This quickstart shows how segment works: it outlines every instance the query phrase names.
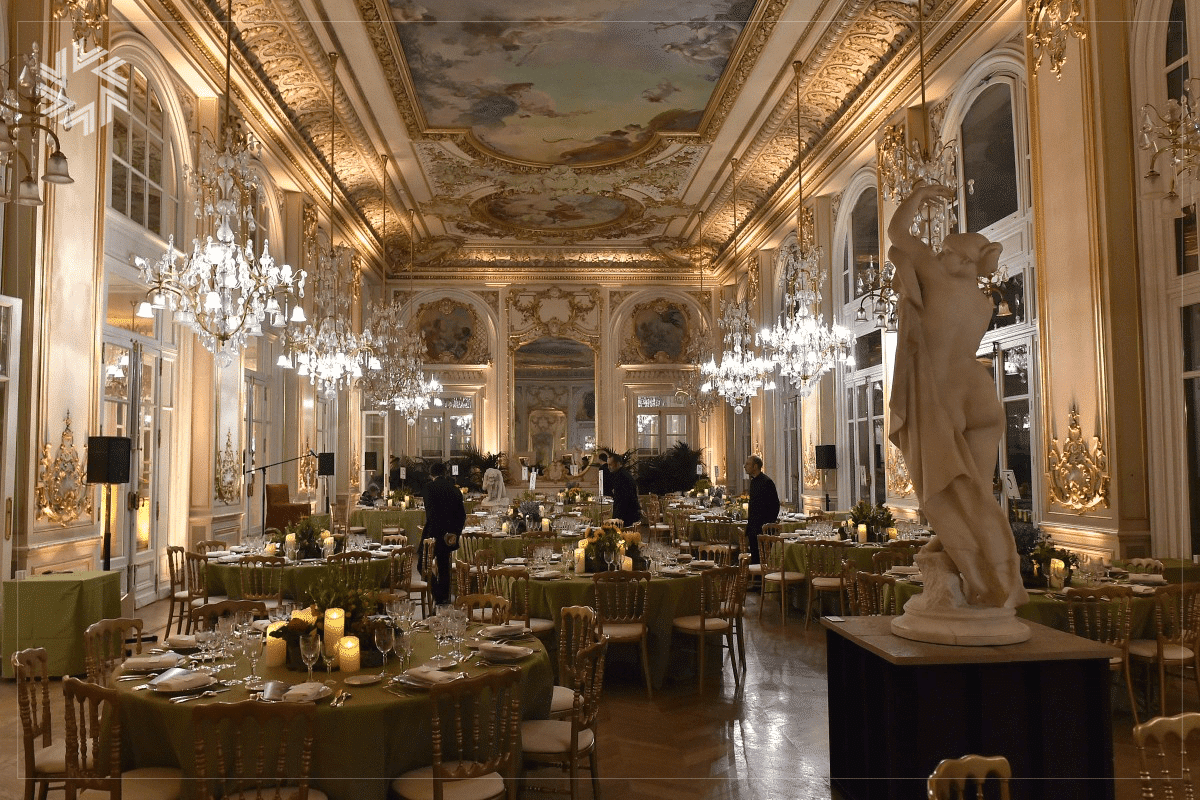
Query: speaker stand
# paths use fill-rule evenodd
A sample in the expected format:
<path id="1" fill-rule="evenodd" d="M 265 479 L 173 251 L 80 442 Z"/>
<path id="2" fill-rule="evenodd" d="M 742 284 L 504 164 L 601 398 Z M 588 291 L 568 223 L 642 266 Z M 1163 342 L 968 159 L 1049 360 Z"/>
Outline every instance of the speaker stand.
<path id="1" fill-rule="evenodd" d="M 105 484 L 105 523 L 102 548 L 103 567 L 104 571 L 109 571 L 111 566 L 111 558 L 112 536 L 111 524 L 112 520 L 112 483 Z"/>

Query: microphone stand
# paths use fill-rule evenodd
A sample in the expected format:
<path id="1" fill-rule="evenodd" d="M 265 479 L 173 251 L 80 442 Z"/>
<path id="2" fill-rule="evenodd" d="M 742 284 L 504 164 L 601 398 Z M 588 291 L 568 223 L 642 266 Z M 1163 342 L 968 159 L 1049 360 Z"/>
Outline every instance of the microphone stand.
<path id="1" fill-rule="evenodd" d="M 261 471 L 261 509 L 262 513 L 261 520 L 261 530 L 265 535 L 266 499 L 266 470 L 272 467 L 297 461 L 310 456 L 316 458 L 316 454 L 311 448 L 308 452 L 291 458 L 285 459 L 258 467 L 254 467 L 243 472 L 243 476 L 248 475 L 252 473 Z"/>

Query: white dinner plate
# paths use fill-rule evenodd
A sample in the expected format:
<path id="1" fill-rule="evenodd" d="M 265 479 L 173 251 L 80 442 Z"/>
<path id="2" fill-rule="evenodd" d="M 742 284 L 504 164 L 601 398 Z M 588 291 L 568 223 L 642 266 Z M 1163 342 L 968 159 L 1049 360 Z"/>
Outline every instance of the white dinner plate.
<path id="1" fill-rule="evenodd" d="M 383 678 L 382 674 L 359 674 L 346 677 L 343 681 L 346 685 L 355 686 L 366 686 L 374 684 L 378 682 Z"/>
<path id="2" fill-rule="evenodd" d="M 175 696 L 196 693 L 206 690 L 218 683 L 217 679 L 213 676 L 209 675 L 206 682 L 202 684 L 184 689 L 166 689 L 156 685 L 152 685 L 152 690 L 157 694 L 165 696 Z"/>

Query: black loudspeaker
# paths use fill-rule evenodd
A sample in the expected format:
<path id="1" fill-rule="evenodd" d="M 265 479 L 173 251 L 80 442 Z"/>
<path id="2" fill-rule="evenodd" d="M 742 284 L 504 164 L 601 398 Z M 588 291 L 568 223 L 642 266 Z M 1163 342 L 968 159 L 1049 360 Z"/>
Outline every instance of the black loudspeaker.
<path id="1" fill-rule="evenodd" d="M 318 476 L 331 476 L 335 475 L 335 454 L 331 452 L 318 453 Z"/>
<path id="2" fill-rule="evenodd" d="M 131 439 L 126 437 L 102 436 L 88 436 L 87 449 L 86 483 L 98 484 L 124 484 L 130 482 Z"/>
<path id="3" fill-rule="evenodd" d="M 364 468 L 366 471 L 373 472 L 378 469 L 378 454 L 374 451 L 369 451 L 365 453 L 365 461 Z"/>
<path id="4" fill-rule="evenodd" d="M 836 445 L 820 445 L 815 447 L 816 469 L 837 469 L 836 449 Z"/>

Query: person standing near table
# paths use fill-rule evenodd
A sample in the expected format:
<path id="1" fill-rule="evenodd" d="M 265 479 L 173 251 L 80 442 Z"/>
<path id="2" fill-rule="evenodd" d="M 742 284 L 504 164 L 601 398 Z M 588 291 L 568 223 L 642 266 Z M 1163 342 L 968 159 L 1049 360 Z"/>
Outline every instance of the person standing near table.
<path id="1" fill-rule="evenodd" d="M 462 492 L 447 475 L 446 465 L 442 462 L 436 462 L 430 465 L 429 473 L 433 480 L 425 487 L 424 498 L 426 521 L 421 540 L 433 537 L 436 572 L 432 587 L 432 593 L 435 604 L 450 603 L 451 553 L 458 549 L 462 531 L 465 525 L 466 515 Z"/>
<path id="2" fill-rule="evenodd" d="M 764 525 L 777 520 L 780 508 L 780 502 L 775 484 L 762 470 L 763 464 L 762 459 L 756 455 L 750 455 L 744 465 L 744 469 L 751 479 L 749 485 L 749 505 L 746 530 L 748 545 L 752 563 L 756 564 L 760 563 L 758 539 Z"/>
<path id="3" fill-rule="evenodd" d="M 632 528 L 641 521 L 640 504 L 634 479 L 627 468 L 625 459 L 621 454 L 613 453 L 608 459 L 610 478 L 612 485 L 613 509 L 613 517 L 621 520 L 626 528 Z"/>

